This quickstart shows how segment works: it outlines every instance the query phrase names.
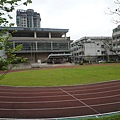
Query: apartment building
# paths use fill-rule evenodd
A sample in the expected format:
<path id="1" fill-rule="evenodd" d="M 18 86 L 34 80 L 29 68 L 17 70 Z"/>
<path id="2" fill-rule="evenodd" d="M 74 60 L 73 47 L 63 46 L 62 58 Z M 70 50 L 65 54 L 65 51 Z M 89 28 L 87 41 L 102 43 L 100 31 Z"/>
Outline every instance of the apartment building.
<path id="1" fill-rule="evenodd" d="M 91 37 L 87 36 L 88 37 L 83 37 L 77 40 L 72 42 L 71 44 L 71 48 L 72 60 L 74 62 L 98 62 L 100 60 L 107 60 L 112 59 L 113 52 L 110 50 L 109 46 L 112 47 L 112 37 L 93 37 L 95 36 Z"/>
<path id="2" fill-rule="evenodd" d="M 40 22 L 41 23 L 40 13 L 34 12 L 34 10 L 33 9 L 21 10 L 23 9 L 18 9 L 16 12 L 16 21 L 17 27 L 25 27 L 36 28 L 40 28 L 41 26 Z"/>
<path id="3" fill-rule="evenodd" d="M 114 29 L 113 28 L 112 39 L 113 39 L 112 42 L 113 48 L 112 49 L 114 53 L 115 58 L 116 60 L 120 60 L 120 24 L 119 26 Z"/>

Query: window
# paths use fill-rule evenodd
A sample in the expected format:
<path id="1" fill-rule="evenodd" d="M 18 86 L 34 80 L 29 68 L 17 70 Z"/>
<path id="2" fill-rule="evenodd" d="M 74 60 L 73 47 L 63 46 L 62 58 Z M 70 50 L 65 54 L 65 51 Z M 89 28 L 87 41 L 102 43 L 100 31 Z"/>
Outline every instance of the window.
<path id="1" fill-rule="evenodd" d="M 45 43 L 40 42 L 37 44 L 38 50 L 51 50 L 51 43 L 47 42 Z"/>
<path id="2" fill-rule="evenodd" d="M 82 51 L 82 55 L 84 55 L 84 51 Z"/>
<path id="3" fill-rule="evenodd" d="M 106 51 L 101 51 L 101 55 L 102 53 L 104 56 L 105 52 Z"/>
<path id="4" fill-rule="evenodd" d="M 35 43 L 31 42 L 16 42 L 15 45 L 15 47 L 18 45 L 22 44 L 23 48 L 22 46 L 22 51 L 29 51 L 36 50 L 36 48 L 34 47 L 36 47 Z"/>
<path id="5" fill-rule="evenodd" d="M 68 50 L 68 43 L 53 43 L 53 49 L 56 50 Z"/>
<path id="6" fill-rule="evenodd" d="M 114 47 L 117 45 L 113 44 Z"/>
<path id="7" fill-rule="evenodd" d="M 101 45 L 101 48 L 104 48 L 104 45 Z"/>
<path id="8" fill-rule="evenodd" d="M 81 52 L 79 52 L 79 55 L 81 55 Z"/>
<path id="9" fill-rule="evenodd" d="M 97 50 L 97 52 L 100 52 L 100 50 Z"/>

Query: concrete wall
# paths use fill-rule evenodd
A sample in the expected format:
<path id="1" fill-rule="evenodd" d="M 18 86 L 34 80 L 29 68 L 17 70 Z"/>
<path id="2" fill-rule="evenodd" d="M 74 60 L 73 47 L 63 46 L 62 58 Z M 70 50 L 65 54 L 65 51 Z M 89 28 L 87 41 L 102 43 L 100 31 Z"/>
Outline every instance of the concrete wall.
<path id="1" fill-rule="evenodd" d="M 19 63 L 21 64 L 17 64 L 11 68 L 14 69 L 16 70 L 17 69 L 28 69 L 32 68 L 32 65 L 29 63 Z M 10 66 L 9 67 L 10 69 Z"/>
<path id="2" fill-rule="evenodd" d="M 31 52 L 33 53 L 20 53 L 16 55 L 20 57 L 28 58 L 29 62 L 34 63 L 39 61 L 37 60 L 41 60 L 41 62 L 44 62 L 50 53 L 35 53 Z"/>

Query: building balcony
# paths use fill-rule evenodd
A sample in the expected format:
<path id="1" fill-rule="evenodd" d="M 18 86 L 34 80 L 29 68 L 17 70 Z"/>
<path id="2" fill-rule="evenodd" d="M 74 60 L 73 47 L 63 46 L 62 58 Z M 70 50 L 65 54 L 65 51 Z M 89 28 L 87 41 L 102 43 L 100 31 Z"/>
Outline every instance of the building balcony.
<path id="1" fill-rule="evenodd" d="M 120 39 L 116 39 L 118 38 L 112 40 L 114 41 L 111 42 L 116 43 L 120 43 Z"/>
<path id="2" fill-rule="evenodd" d="M 46 38 L 42 37 L 38 38 L 30 37 L 12 37 L 8 40 L 13 41 L 43 41 L 47 40 L 48 41 L 65 41 L 69 39 L 67 38 L 50 38 L 44 37 Z"/>
<path id="3" fill-rule="evenodd" d="M 52 53 L 56 52 L 58 53 L 59 52 L 70 52 L 70 50 L 20 50 L 22 51 L 17 51 L 14 53 L 47 53 L 54 52 Z"/>
<path id="4" fill-rule="evenodd" d="M 120 31 L 115 31 L 117 32 L 113 32 L 112 36 L 115 36 L 120 35 Z"/>

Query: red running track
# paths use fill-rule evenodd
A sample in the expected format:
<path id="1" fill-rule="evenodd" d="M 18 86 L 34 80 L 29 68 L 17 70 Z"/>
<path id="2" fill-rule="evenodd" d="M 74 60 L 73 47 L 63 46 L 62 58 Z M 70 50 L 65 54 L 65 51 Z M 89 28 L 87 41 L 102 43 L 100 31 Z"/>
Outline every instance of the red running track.
<path id="1" fill-rule="evenodd" d="M 120 111 L 120 80 L 116 81 L 114 81 L 101 83 L 86 85 L 71 86 L 57 87 L 18 87 L 0 86 L 0 118 L 24 118 L 22 119 L 28 118 L 26 119 L 33 118 L 53 118 L 70 117 L 81 116 L 97 114 L 102 115 L 100 114 L 111 112 Z"/>

